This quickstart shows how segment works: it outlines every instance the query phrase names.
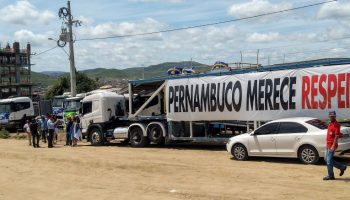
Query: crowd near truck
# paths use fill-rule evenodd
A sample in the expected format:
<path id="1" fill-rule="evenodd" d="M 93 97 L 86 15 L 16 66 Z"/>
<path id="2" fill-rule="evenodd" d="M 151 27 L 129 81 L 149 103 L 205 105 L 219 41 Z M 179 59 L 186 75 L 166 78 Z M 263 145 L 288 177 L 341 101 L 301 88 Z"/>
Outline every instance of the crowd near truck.
<path id="1" fill-rule="evenodd" d="M 309 63 L 297 63 L 247 69 L 240 69 L 215 73 L 171 76 L 142 80 L 133 80 L 129 81 L 128 91 L 124 93 L 102 92 L 89 95 L 82 100 L 82 107 L 81 118 L 83 135 L 94 145 L 101 145 L 109 141 L 116 139 L 128 142 L 135 147 L 142 147 L 150 143 L 160 144 L 185 141 L 190 142 L 225 143 L 232 136 L 254 129 L 267 121 L 289 117 L 313 117 L 326 119 L 328 110 L 335 110 L 341 119 L 348 118 L 350 107 L 350 70 L 349 59 L 338 59 L 333 61 L 317 61 Z"/>

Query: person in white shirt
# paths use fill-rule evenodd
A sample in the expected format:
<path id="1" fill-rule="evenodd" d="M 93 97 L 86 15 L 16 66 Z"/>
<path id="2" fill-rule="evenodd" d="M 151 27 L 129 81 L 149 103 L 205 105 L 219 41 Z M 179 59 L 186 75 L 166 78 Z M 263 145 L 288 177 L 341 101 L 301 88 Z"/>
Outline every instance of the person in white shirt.
<path id="1" fill-rule="evenodd" d="M 30 124 L 29 120 L 26 120 L 26 123 L 24 124 L 23 129 L 27 134 L 27 135 L 29 142 L 29 146 L 33 145 L 32 144 L 31 138 L 32 138 L 31 132 L 30 129 Z"/>
<path id="2" fill-rule="evenodd" d="M 49 120 L 47 121 L 48 131 L 48 148 L 53 148 L 53 141 L 55 129 L 56 125 L 57 127 L 57 122 L 59 121 L 54 121 L 53 117 L 51 116 L 49 116 Z"/>

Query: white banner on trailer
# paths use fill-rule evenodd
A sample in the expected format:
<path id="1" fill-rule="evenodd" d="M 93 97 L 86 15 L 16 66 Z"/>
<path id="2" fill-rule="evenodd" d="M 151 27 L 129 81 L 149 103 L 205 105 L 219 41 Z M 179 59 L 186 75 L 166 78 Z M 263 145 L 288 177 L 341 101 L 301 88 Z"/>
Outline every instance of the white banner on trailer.
<path id="1" fill-rule="evenodd" d="M 166 88 L 166 104 L 167 116 L 169 121 L 187 121 L 218 120 L 226 120 L 263 121 L 289 117 L 314 117 L 326 119 L 329 110 L 336 110 L 339 119 L 350 119 L 350 65 L 338 65 L 290 70 L 286 70 L 221 76 L 209 76 L 197 78 L 189 78 L 168 80 Z"/>

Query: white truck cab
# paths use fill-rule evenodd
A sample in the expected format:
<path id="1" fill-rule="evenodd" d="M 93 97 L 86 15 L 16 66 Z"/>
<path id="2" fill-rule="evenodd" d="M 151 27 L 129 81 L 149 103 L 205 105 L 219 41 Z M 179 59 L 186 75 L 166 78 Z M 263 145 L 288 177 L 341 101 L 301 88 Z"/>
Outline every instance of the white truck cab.
<path id="1" fill-rule="evenodd" d="M 6 128 L 10 130 L 16 129 L 20 129 L 23 127 L 24 119 L 30 119 L 34 117 L 35 116 L 34 111 L 33 103 L 31 99 L 28 97 L 15 97 L 17 98 L 12 98 L 4 99 L 0 100 L 0 112 L 3 113 L 7 113 L 8 115 L 8 123 L 6 124 Z"/>
<path id="2" fill-rule="evenodd" d="M 106 92 L 95 93 L 85 97 L 82 101 L 81 118 L 82 134 L 86 134 L 91 123 L 92 124 L 98 124 L 108 122 L 110 121 L 112 117 L 126 117 L 127 112 L 126 111 L 126 107 L 125 102 L 126 98 L 122 95 L 119 95 L 113 92 L 104 91 Z"/>

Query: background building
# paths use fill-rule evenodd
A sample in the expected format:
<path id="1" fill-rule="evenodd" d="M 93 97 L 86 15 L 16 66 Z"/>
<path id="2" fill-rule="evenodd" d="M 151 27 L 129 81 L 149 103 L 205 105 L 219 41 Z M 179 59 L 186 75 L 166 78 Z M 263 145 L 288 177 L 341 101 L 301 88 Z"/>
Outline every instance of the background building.
<path id="1" fill-rule="evenodd" d="M 31 69 L 30 58 L 31 53 L 31 49 L 30 44 L 27 44 L 26 49 L 20 49 L 20 45 L 18 42 L 14 42 L 12 48 L 11 48 L 9 44 L 4 48 L 0 48 L 0 98 L 7 98 L 11 96 L 25 96 L 32 97 Z"/>

